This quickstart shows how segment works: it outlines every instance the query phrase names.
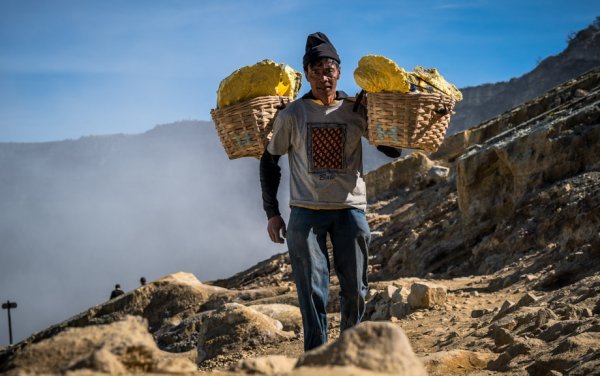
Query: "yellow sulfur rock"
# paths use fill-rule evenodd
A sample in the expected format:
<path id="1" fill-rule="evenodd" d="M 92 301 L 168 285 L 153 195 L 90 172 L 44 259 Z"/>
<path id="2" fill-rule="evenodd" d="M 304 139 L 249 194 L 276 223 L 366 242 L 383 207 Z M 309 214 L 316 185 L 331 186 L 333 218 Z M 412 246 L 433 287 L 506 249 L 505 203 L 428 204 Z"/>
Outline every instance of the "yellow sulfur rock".
<path id="1" fill-rule="evenodd" d="M 369 92 L 409 92 L 411 84 L 415 85 L 422 91 L 431 89 L 449 96 L 458 101 L 462 100 L 462 93 L 452 84 L 446 81 L 435 68 L 426 69 L 417 65 L 413 72 L 407 72 L 393 61 L 382 56 L 376 55 L 366 55 L 359 60 L 358 67 L 354 72 L 354 77 L 357 84 L 363 89 Z"/>
<path id="2" fill-rule="evenodd" d="M 382 56 L 376 55 L 366 55 L 359 60 L 357 69 L 354 72 L 354 77 L 357 84 L 363 89 L 369 92 L 380 92 L 384 91 L 393 92 L 408 92 L 410 89 L 410 83 L 406 72 L 393 61 Z"/>
<path id="3" fill-rule="evenodd" d="M 247 66 L 237 70 L 220 83 L 217 95 L 217 107 L 222 108 L 261 96 L 286 96 L 294 99 L 297 95 L 300 89 L 302 78 L 301 73 L 284 64 L 278 64 L 270 60 L 266 59 L 251 66 Z"/>
<path id="4" fill-rule="evenodd" d="M 416 79 L 420 81 L 417 85 L 423 87 L 423 84 L 430 85 L 439 91 L 451 97 L 456 101 L 461 101 L 463 98 L 462 94 L 456 87 L 456 86 L 446 81 L 443 76 L 441 76 L 437 69 L 433 68 L 427 69 L 420 66 L 416 66 L 412 74 Z M 425 81 L 422 83 L 420 82 Z"/>

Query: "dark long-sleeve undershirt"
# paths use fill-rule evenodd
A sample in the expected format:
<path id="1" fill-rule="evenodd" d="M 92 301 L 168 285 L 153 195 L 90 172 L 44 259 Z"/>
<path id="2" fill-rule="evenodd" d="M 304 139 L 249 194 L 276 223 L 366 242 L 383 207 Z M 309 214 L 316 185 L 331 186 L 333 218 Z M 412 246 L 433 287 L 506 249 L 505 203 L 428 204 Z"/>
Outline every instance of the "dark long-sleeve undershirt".
<path id="1" fill-rule="evenodd" d="M 280 215 L 279 206 L 277 198 L 277 192 L 279 187 L 281 175 L 281 169 L 278 164 L 280 156 L 270 154 L 266 149 L 260 160 L 260 180 L 262 193 L 263 207 L 269 219 L 275 216 Z"/>

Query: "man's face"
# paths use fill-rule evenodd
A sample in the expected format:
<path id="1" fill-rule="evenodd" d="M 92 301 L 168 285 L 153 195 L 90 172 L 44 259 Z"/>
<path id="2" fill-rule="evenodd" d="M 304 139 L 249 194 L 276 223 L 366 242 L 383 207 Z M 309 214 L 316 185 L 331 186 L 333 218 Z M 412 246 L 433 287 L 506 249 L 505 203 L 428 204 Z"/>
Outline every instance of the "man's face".
<path id="1" fill-rule="evenodd" d="M 329 102 L 323 99 L 335 97 L 337 82 L 340 76 L 340 69 L 336 62 L 330 59 L 323 59 L 315 63 L 311 68 L 310 64 L 307 68 L 306 76 L 314 96 L 324 102 Z"/>

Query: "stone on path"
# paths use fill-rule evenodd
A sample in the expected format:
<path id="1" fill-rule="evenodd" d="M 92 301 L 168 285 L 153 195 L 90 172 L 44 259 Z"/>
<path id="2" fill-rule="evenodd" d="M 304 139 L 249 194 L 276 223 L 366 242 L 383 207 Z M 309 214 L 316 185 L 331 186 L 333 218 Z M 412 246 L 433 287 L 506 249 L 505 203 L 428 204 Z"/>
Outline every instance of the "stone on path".
<path id="1" fill-rule="evenodd" d="M 399 375 L 416 376 L 426 375 L 425 368 L 414 353 L 408 339 L 401 328 L 390 323 L 382 322 L 364 322 L 353 328 L 343 332 L 338 340 L 310 351 L 301 356 L 298 361 L 297 367 L 350 366 L 372 371 Z"/>
<path id="2" fill-rule="evenodd" d="M 419 282 L 413 284 L 408 298 L 408 302 L 411 308 L 432 308 L 435 306 L 443 305 L 446 300 L 447 292 L 447 287 L 429 282 Z"/>

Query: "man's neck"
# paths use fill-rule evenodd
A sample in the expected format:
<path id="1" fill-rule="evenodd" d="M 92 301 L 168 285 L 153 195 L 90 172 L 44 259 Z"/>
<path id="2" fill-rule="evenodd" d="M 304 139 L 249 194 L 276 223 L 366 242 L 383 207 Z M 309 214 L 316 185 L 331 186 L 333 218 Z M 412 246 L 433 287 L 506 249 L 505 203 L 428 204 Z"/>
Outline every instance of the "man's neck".
<path id="1" fill-rule="evenodd" d="M 347 98 L 347 94 L 345 92 L 341 91 L 336 91 L 335 97 L 334 97 L 332 102 L 328 105 L 333 105 L 337 104 L 340 100 Z M 317 98 L 311 90 L 304 95 L 303 94 L 302 99 L 310 99 L 320 104 L 326 105 L 320 98 Z"/>
<path id="2" fill-rule="evenodd" d="M 336 101 L 336 92 L 328 96 L 323 96 L 317 97 L 313 91 L 313 96 L 318 100 L 324 105 L 329 106 L 335 103 Z"/>

